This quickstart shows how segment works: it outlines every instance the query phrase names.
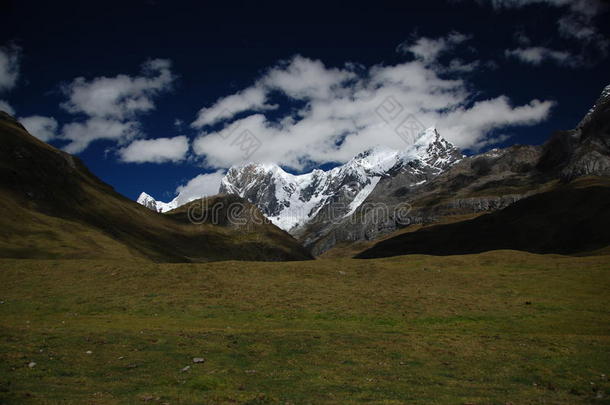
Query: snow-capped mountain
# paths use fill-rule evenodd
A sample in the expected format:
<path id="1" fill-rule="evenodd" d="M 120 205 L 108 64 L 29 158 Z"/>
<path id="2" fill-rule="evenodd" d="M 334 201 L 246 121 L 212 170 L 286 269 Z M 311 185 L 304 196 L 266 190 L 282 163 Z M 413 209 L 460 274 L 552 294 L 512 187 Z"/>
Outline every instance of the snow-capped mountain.
<path id="1" fill-rule="evenodd" d="M 220 193 L 235 194 L 255 204 L 277 226 L 293 234 L 313 220 L 331 223 L 349 216 L 356 210 L 373 190 L 381 178 L 403 172 L 409 172 L 413 178 L 413 184 L 420 184 L 437 175 L 462 158 L 460 151 L 440 136 L 435 128 L 429 128 L 421 133 L 412 145 L 403 150 L 395 150 L 380 146 L 372 148 L 359 154 L 345 164 L 327 171 L 315 170 L 309 173 L 297 175 L 288 173 L 276 164 L 260 164 L 252 163 L 230 168 L 220 185 Z"/>
<path id="2" fill-rule="evenodd" d="M 178 196 L 171 201 L 167 203 L 160 201 L 158 201 L 148 194 L 143 191 L 138 198 L 136 202 L 154 211 L 162 213 L 170 211 L 178 207 Z"/>
<path id="3" fill-rule="evenodd" d="M 317 169 L 308 173 L 295 175 L 287 172 L 275 164 L 252 163 L 231 167 L 221 181 L 219 193 L 238 195 L 256 205 L 275 225 L 294 234 L 314 220 L 319 223 L 332 223 L 350 216 L 366 199 L 382 178 L 394 176 L 398 174 L 407 174 L 412 185 L 419 185 L 441 173 L 463 157 L 460 151 L 440 135 L 435 128 L 428 128 L 417 137 L 413 144 L 402 150 L 391 149 L 383 146 L 376 146 L 359 154 L 345 164 L 326 171 Z M 167 203 L 157 200 L 143 191 L 136 201 L 152 210 L 163 213 L 179 207 L 179 196 Z"/>

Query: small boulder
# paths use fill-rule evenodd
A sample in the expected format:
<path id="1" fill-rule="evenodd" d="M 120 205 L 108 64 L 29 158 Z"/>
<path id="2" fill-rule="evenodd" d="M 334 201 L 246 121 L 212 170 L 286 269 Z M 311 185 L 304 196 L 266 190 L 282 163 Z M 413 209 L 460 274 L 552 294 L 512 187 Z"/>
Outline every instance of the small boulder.
<path id="1" fill-rule="evenodd" d="M 196 357 L 194 358 L 193 359 L 193 363 L 204 363 L 205 361 L 205 359 L 200 357 Z"/>

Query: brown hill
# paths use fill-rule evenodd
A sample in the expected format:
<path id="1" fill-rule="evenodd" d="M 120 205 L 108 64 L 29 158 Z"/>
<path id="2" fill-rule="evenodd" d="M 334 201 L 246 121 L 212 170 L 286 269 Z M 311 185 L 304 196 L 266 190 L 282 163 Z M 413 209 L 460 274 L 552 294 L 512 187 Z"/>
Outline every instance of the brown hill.
<path id="1" fill-rule="evenodd" d="M 91 258 L 150 259 L 160 262 L 193 262 L 228 259 L 243 260 L 303 260 L 312 258 L 291 236 L 268 223 L 253 224 L 251 219 L 249 227 L 236 227 L 220 216 L 215 223 L 205 222 L 194 224 L 181 218 L 179 212 L 166 216 L 151 211 L 119 194 L 110 186 L 93 175 L 79 159 L 42 142 L 32 136 L 14 118 L 0 111 L 0 208 L 3 214 L 0 218 L 0 257 L 31 258 Z M 215 201 L 227 200 L 223 205 L 228 206 L 237 201 L 219 195 Z M 255 216 L 250 207 L 247 215 Z"/>

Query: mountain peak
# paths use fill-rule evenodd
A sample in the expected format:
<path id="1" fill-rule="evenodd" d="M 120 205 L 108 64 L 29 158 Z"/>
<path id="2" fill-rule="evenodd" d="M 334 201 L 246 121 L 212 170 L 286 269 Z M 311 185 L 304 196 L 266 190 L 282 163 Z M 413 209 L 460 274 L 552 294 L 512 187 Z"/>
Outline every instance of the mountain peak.
<path id="1" fill-rule="evenodd" d="M 416 184 L 440 173 L 454 163 L 462 158 L 462 153 L 440 135 L 434 126 L 420 133 L 413 144 L 409 145 L 403 150 L 393 149 L 383 145 L 375 145 L 358 154 L 345 164 L 326 171 L 317 169 L 305 174 L 295 174 L 287 173 L 277 165 L 255 163 L 232 167 L 221 182 L 220 193 L 236 194 L 257 205 L 272 222 L 284 230 L 295 232 L 318 216 L 346 217 L 353 213 L 358 206 L 363 203 L 376 186 L 380 179 L 401 172 L 411 172 Z"/>
<path id="2" fill-rule="evenodd" d="M 142 192 L 139 196 L 137 200 L 138 203 L 143 203 L 141 202 L 152 200 L 154 201 L 155 199 L 151 196 L 148 194 L 144 192 Z"/>
<path id="3" fill-rule="evenodd" d="M 154 211 L 163 213 L 174 209 L 178 207 L 178 196 L 171 201 L 167 203 L 161 201 L 157 201 L 156 199 L 145 192 L 142 192 L 139 196 L 136 202 Z"/>
<path id="4" fill-rule="evenodd" d="M 275 224 L 285 230 L 298 229 L 329 209 L 335 209 L 338 201 L 345 207 L 337 212 L 332 212 L 333 216 L 349 216 L 364 201 L 376 186 L 380 179 L 401 172 L 413 173 L 414 183 L 419 183 L 439 174 L 463 157 L 459 150 L 441 136 L 435 127 L 430 127 L 418 134 L 413 143 L 402 149 L 393 149 L 383 145 L 375 145 L 358 154 L 346 163 L 329 170 L 316 169 L 308 173 L 300 174 L 288 173 L 277 164 L 265 162 L 252 162 L 231 167 L 221 181 L 219 193 L 237 195 L 258 206 L 265 215 Z M 177 198 L 169 203 L 160 202 L 143 192 L 138 199 L 139 203 L 158 212 L 165 212 L 177 207 L 178 203 Z"/>
<path id="5" fill-rule="evenodd" d="M 610 101 L 610 85 L 607 85 L 602 91 L 600 95 L 594 104 L 580 122 L 577 126 L 577 128 L 582 128 L 591 121 L 593 115 L 598 111 L 604 108 Z"/>

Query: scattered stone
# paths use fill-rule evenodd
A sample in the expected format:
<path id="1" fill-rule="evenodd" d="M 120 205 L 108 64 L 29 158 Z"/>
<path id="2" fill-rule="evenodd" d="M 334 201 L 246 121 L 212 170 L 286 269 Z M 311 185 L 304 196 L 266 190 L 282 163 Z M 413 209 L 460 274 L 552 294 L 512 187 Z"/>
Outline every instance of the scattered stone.
<path id="1" fill-rule="evenodd" d="M 342 275 L 346 275 L 347 273 L 343 271 L 339 271 L 339 274 Z"/>
<path id="2" fill-rule="evenodd" d="M 571 388 L 569 392 L 570 394 L 575 395 L 579 395 L 580 397 L 581 393 L 581 392 L 575 388 Z"/>
<path id="3" fill-rule="evenodd" d="M 183 372 L 186 372 L 190 370 L 190 366 L 186 366 L 184 367 L 179 371 Z"/>
<path id="4" fill-rule="evenodd" d="M 126 357 L 123 356 L 121 356 L 117 358 L 119 359 L 117 360 L 122 360 Z"/>
<path id="5" fill-rule="evenodd" d="M 31 361 L 33 362 L 28 363 L 28 367 L 30 368 L 34 368 L 37 364 L 38 363 Z"/>
<path id="6" fill-rule="evenodd" d="M 90 355 L 91 353 L 92 355 L 92 351 L 88 350 L 87 352 L 86 350 L 86 354 Z"/>
<path id="7" fill-rule="evenodd" d="M 205 359 L 204 358 L 196 357 L 194 358 L 193 359 L 193 363 L 204 363 L 205 361 Z"/>
<path id="8" fill-rule="evenodd" d="M 245 370 L 245 373 L 248 374 L 252 374 L 256 373 L 256 370 Z"/>

